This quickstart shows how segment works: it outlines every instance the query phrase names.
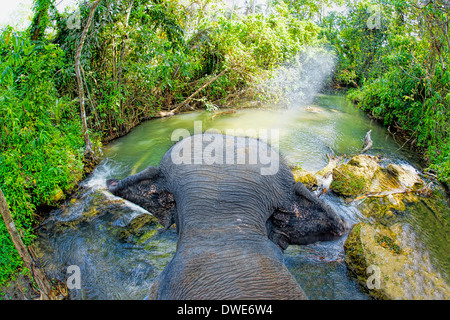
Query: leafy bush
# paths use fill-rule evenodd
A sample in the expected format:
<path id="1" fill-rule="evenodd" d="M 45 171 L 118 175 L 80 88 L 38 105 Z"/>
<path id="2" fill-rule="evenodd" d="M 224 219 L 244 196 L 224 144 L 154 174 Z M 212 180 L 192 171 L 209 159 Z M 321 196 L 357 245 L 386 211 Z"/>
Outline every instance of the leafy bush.
<path id="1" fill-rule="evenodd" d="M 356 66 L 356 74 L 366 74 L 362 81 L 358 81 L 359 88 L 350 91 L 348 97 L 357 103 L 359 107 L 380 120 L 387 126 L 394 126 L 409 134 L 409 142 L 416 144 L 423 150 L 425 159 L 431 169 L 435 171 L 441 181 L 450 183 L 450 159 L 449 155 L 450 131 L 450 72 L 446 65 L 450 57 L 450 46 L 448 32 L 450 9 L 442 5 L 442 0 L 431 1 L 429 5 L 421 7 L 411 6 L 410 0 L 404 0 L 391 5 L 379 3 L 383 14 L 383 42 L 375 45 L 368 74 L 353 57 L 349 64 Z M 354 41 L 360 41 L 358 36 Z"/>
<path id="2" fill-rule="evenodd" d="M 447 71 L 442 75 L 429 78 L 424 68 L 426 56 L 422 52 L 424 61 L 413 61 L 410 55 L 411 50 L 419 55 L 424 48 L 408 45 L 407 49 L 399 47 L 390 55 L 397 57 L 395 60 L 389 59 L 389 71 L 366 83 L 362 88 L 350 91 L 348 97 L 357 103 L 359 107 L 373 116 L 382 120 L 386 126 L 393 125 L 407 132 L 410 136 L 409 142 L 415 141 L 425 152 L 425 157 L 431 168 L 436 171 L 440 180 L 444 182 L 450 182 L 450 168 L 449 147 L 450 139 L 449 124 L 450 120 L 449 103 L 441 95 L 447 96 L 450 89 L 449 82 L 442 84 L 442 78 L 449 77 L 450 73 Z M 410 43 L 414 43 L 414 39 L 410 39 Z"/>
<path id="3" fill-rule="evenodd" d="M 22 231 L 22 237 L 25 244 L 29 245 L 34 238 L 32 227 L 36 208 L 43 204 L 52 205 L 64 196 L 64 192 L 71 189 L 81 179 L 83 166 L 81 128 L 77 108 L 69 101 L 59 98 L 54 82 L 55 74 L 61 71 L 61 51 L 55 44 L 31 43 L 27 34 L 13 32 L 9 27 L 1 33 L 0 43 L 1 69 L 0 87 L 0 185 L 4 193 L 18 229 Z M 0 285 L 22 264 L 12 244 L 3 222 L 0 220 Z"/>

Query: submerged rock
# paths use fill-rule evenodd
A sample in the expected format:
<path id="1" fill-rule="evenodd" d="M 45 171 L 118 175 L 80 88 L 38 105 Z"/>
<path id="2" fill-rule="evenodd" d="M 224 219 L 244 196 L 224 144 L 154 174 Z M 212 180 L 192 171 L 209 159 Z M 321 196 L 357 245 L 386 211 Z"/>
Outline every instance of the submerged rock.
<path id="1" fill-rule="evenodd" d="M 316 105 L 309 105 L 305 107 L 305 109 L 307 112 L 316 113 L 320 113 L 324 111 L 320 106 Z"/>
<path id="2" fill-rule="evenodd" d="M 387 168 L 392 174 L 396 177 L 400 184 L 407 188 L 410 188 L 417 189 L 424 185 L 424 182 L 415 171 L 411 170 L 408 170 L 396 164 L 389 164 Z"/>
<path id="3" fill-rule="evenodd" d="M 378 166 L 375 172 L 369 188 L 370 192 L 377 193 L 388 191 L 398 190 L 403 189 L 402 185 L 398 180 L 396 176 L 389 170 L 380 166 Z"/>
<path id="4" fill-rule="evenodd" d="M 151 231 L 153 235 L 156 231 L 151 227 L 158 224 L 157 218 L 150 214 L 143 213 L 133 218 L 124 228 L 119 229 L 119 233 L 118 235 L 120 240 L 127 241 L 131 241 L 135 239 L 139 239 L 150 231 Z"/>
<path id="5" fill-rule="evenodd" d="M 378 299 L 450 299 L 450 292 L 449 288 L 438 272 L 433 268 L 426 250 L 411 230 L 406 230 L 408 226 L 400 224 L 395 224 L 390 229 L 378 223 L 373 224 L 361 222 L 354 226 L 347 239 L 344 246 L 345 254 L 345 261 L 349 269 L 353 271 L 358 281 L 368 292 L 372 296 Z"/>
<path id="6" fill-rule="evenodd" d="M 313 174 L 309 172 L 305 171 L 298 170 L 294 170 L 293 172 L 294 178 L 296 182 L 300 182 L 304 184 L 307 189 L 311 190 L 317 188 L 318 182 L 317 177 Z"/>

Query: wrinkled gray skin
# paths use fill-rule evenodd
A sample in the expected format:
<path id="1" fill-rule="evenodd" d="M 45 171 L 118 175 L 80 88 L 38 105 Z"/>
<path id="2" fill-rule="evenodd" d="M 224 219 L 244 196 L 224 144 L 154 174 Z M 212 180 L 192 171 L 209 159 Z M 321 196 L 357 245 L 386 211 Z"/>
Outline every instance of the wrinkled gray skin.
<path id="1" fill-rule="evenodd" d="M 177 250 L 174 257 L 154 282 L 149 295 L 149 299 L 307 299 L 306 295 L 283 263 L 282 251 L 290 244 L 308 244 L 316 241 L 337 239 L 347 230 L 348 224 L 328 206 L 311 193 L 300 183 L 296 183 L 290 170 L 279 157 L 279 170 L 273 175 L 261 175 L 262 164 L 212 164 L 174 164 L 170 153 L 181 144 L 195 153 L 192 142 L 193 136 L 181 140 L 167 152 L 158 167 L 150 167 L 139 173 L 120 180 L 107 180 L 108 187 L 111 192 L 144 208 L 155 215 L 166 228 L 176 222 L 178 237 Z M 237 152 L 249 153 L 259 147 L 269 147 L 262 141 L 249 138 L 204 134 L 203 150 L 215 139 L 226 138 L 229 145 L 235 146 L 237 142 L 245 143 L 246 148 L 236 148 Z"/>

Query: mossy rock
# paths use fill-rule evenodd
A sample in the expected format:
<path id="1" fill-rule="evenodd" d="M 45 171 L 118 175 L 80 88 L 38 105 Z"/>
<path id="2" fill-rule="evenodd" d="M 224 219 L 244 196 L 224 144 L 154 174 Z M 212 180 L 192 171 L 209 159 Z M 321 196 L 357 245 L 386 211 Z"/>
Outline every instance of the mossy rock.
<path id="1" fill-rule="evenodd" d="M 347 164 L 343 164 L 333 169 L 332 173 L 333 177 L 333 180 L 330 186 L 331 189 L 338 194 L 348 197 L 355 197 L 363 194 L 370 190 L 371 182 L 375 173 L 379 167 L 376 161 L 369 156 L 365 155 L 359 155 L 352 158 Z"/>
<path id="2" fill-rule="evenodd" d="M 333 169 L 333 180 L 330 187 L 333 191 L 341 195 L 346 196 L 357 196 L 365 193 L 368 189 L 368 183 L 371 181 L 367 181 L 363 176 L 360 176 L 354 173 L 350 165 L 344 164 L 337 168 Z"/>
<path id="3" fill-rule="evenodd" d="M 389 226 L 394 224 L 398 221 L 398 217 L 406 213 L 406 206 L 403 201 L 402 194 L 397 195 L 390 195 L 385 197 L 377 198 L 367 198 L 357 206 L 359 210 L 365 217 L 370 217 L 376 219 L 374 220 L 384 225 Z"/>
<path id="4" fill-rule="evenodd" d="M 62 228 L 67 227 L 73 228 L 77 226 L 81 223 L 88 222 L 93 219 L 98 218 L 104 215 L 108 215 L 116 218 L 124 214 L 124 210 L 132 210 L 126 208 L 125 203 L 123 199 L 111 199 L 100 190 L 96 190 L 88 195 L 88 196 L 82 199 L 73 198 L 65 202 L 65 204 L 61 207 L 62 213 L 60 214 L 61 220 L 56 222 L 56 225 Z"/>
<path id="5" fill-rule="evenodd" d="M 316 113 L 320 113 L 324 112 L 324 109 L 317 105 L 309 105 L 305 107 L 305 109 L 307 112 Z"/>
<path id="6" fill-rule="evenodd" d="M 389 228 L 377 223 L 372 224 L 361 222 L 353 227 L 344 245 L 346 263 L 348 268 L 353 271 L 359 284 L 373 297 L 379 299 L 450 299 L 450 289 L 439 273 L 434 270 L 427 255 L 418 253 L 423 251 L 410 234 L 406 236 L 402 225 L 398 223 Z M 374 273 L 369 271 L 371 266 L 379 269 L 377 286 L 373 286 Z"/>
<path id="7" fill-rule="evenodd" d="M 396 177 L 400 184 L 407 188 L 414 190 L 416 190 L 420 188 L 424 185 L 424 181 L 420 178 L 418 174 L 410 170 L 408 170 L 396 164 L 389 164 L 387 168 L 392 174 Z"/>
<path id="8" fill-rule="evenodd" d="M 56 187 L 51 196 L 50 199 L 51 202 L 57 202 L 62 199 L 64 198 L 64 191 L 62 191 L 60 187 Z"/>
<path id="9" fill-rule="evenodd" d="M 363 223 L 357 223 L 349 234 L 344 245 L 345 257 L 345 262 L 347 266 L 354 274 L 358 283 L 374 298 L 378 299 L 387 300 L 391 298 L 382 289 L 369 289 L 368 284 L 369 277 L 368 270 L 369 266 L 374 265 L 379 266 L 373 262 L 373 259 L 377 254 L 367 249 L 366 241 L 367 225 Z"/>
<path id="10" fill-rule="evenodd" d="M 381 192 L 389 190 L 393 190 L 402 188 L 402 186 L 395 175 L 389 170 L 382 167 L 378 167 L 373 176 L 370 187 L 370 192 Z"/>
<path id="11" fill-rule="evenodd" d="M 369 193 L 380 193 L 388 191 L 398 191 L 400 194 L 406 190 L 415 190 L 424 184 L 422 179 L 415 173 L 400 166 L 395 164 L 391 164 L 386 168 L 381 167 L 378 163 L 378 158 L 365 155 L 359 155 L 350 159 L 347 164 L 343 164 L 333 169 L 333 180 L 330 187 L 335 192 L 340 195 L 347 197 L 357 197 Z M 401 208 L 394 208 L 396 206 L 405 207 L 399 197 L 388 196 L 388 200 L 394 205 L 393 210 L 405 210 Z M 403 198 L 407 197 L 407 195 L 400 197 Z"/>
<path id="12" fill-rule="evenodd" d="M 121 239 L 127 241 L 133 238 L 139 238 L 149 232 L 153 232 L 153 228 L 158 222 L 157 218 L 150 214 L 145 213 L 136 217 L 130 221 L 128 225 L 119 231 L 118 236 Z M 152 227 L 152 230 L 149 230 L 149 227 Z"/>
<path id="13" fill-rule="evenodd" d="M 355 170 L 360 174 L 368 177 L 372 177 L 377 169 L 378 169 L 378 159 L 379 158 L 366 155 L 362 155 L 353 156 L 355 157 L 351 158 L 348 164 L 358 169 Z"/>
<path id="14" fill-rule="evenodd" d="M 300 182 L 304 184 L 307 189 L 312 190 L 316 188 L 318 184 L 318 182 L 316 176 L 310 172 L 298 170 L 294 170 L 293 172 L 294 178 L 296 182 Z"/>

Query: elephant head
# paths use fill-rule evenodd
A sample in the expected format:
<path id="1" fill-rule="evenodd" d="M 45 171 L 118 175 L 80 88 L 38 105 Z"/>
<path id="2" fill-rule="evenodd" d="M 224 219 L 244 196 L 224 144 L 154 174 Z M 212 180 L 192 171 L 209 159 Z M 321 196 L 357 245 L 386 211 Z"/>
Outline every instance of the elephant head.
<path id="1" fill-rule="evenodd" d="M 121 197 L 142 207 L 154 215 L 164 227 L 165 231 L 175 222 L 174 218 L 176 214 L 176 209 L 174 199 L 172 194 L 166 191 L 165 187 L 166 183 L 164 178 L 161 174 L 159 168 L 151 167 L 151 166 L 141 172 L 121 180 L 113 179 L 107 180 L 107 186 L 109 191 L 115 195 Z"/>
<path id="2" fill-rule="evenodd" d="M 347 230 L 349 226 L 347 222 L 337 215 L 333 209 L 308 190 L 301 182 L 296 182 L 293 187 L 293 194 L 288 201 L 276 208 L 267 222 L 267 227 L 270 239 L 280 246 L 284 250 L 289 244 L 300 245 L 304 245 L 320 241 L 327 241 L 334 240 L 342 236 Z"/>
<path id="3" fill-rule="evenodd" d="M 154 283 L 150 297 L 157 298 L 305 298 L 306 296 L 283 264 L 282 251 L 290 244 L 308 244 L 316 241 L 337 239 L 349 228 L 346 222 L 329 207 L 295 180 L 289 168 L 274 150 L 262 141 L 244 137 L 235 137 L 218 134 L 203 134 L 186 138 L 176 144 L 166 153 L 158 167 L 150 167 L 139 173 L 120 180 L 107 180 L 110 192 L 141 206 L 156 216 L 166 228 L 175 222 L 179 236 L 176 255 Z"/>

